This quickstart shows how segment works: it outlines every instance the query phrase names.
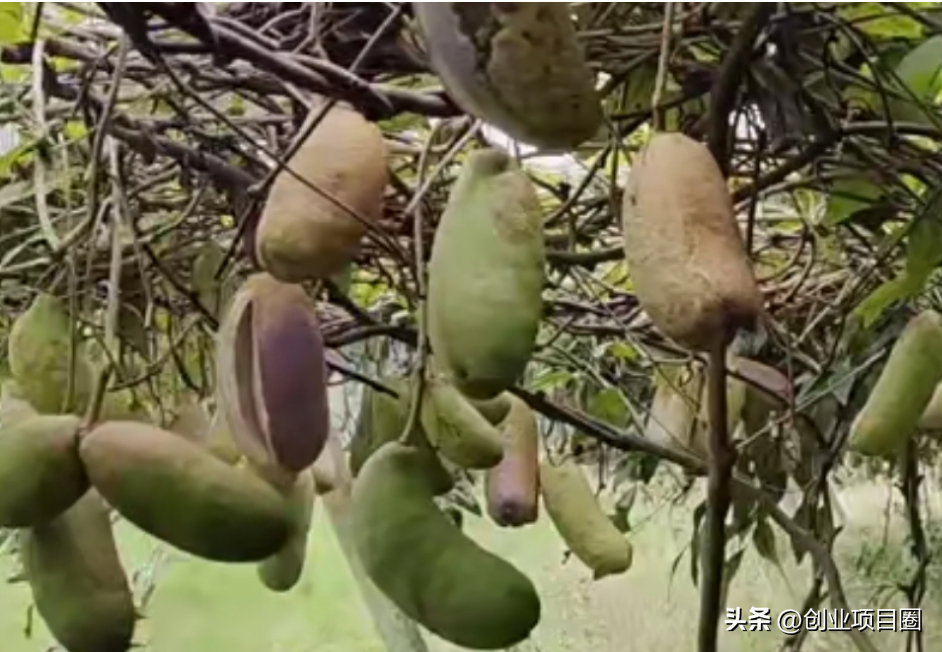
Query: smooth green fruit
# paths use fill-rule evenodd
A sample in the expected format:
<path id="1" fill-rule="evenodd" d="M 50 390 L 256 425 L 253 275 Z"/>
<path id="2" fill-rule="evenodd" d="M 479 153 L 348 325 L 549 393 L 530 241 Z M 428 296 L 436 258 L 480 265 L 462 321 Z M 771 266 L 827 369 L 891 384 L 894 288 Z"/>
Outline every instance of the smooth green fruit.
<path id="1" fill-rule="evenodd" d="M 124 652 L 130 648 L 137 618 L 132 593 L 118 554 L 107 507 L 96 492 L 90 490 L 82 499 L 54 520 L 23 532 L 20 551 L 23 564 L 37 610 L 56 640 L 69 652 Z"/>
<path id="2" fill-rule="evenodd" d="M 916 430 L 921 416 L 930 402 L 936 387 L 942 379 L 942 315 L 928 309 L 910 320 L 897 340 L 865 404 L 852 423 L 849 441 L 850 450 L 866 455 L 892 457 L 902 450 Z"/>
<path id="3" fill-rule="evenodd" d="M 315 502 L 314 479 L 313 470 L 308 470 L 300 474 L 293 486 L 284 491 L 291 525 L 290 537 L 284 547 L 274 555 L 263 561 L 257 567 L 258 575 L 265 586 L 276 592 L 286 592 L 295 586 L 299 580 L 303 571 L 306 558 L 308 537 Z"/>
<path id="4" fill-rule="evenodd" d="M 11 426 L 0 431 L 0 527 L 29 527 L 45 522 L 59 515 L 71 506 L 87 491 L 89 483 L 77 451 L 79 418 L 71 415 L 37 415 L 16 421 Z"/>
<path id="5" fill-rule="evenodd" d="M 459 177 L 453 186 L 443 215 L 435 233 L 429 264 L 428 303 L 429 340 L 437 362 L 448 379 L 465 394 L 474 399 L 490 399 L 508 389 L 521 378 L 534 349 L 542 313 L 542 293 L 545 277 L 545 254 L 540 203 L 529 177 L 502 150 L 486 149 L 473 152 L 466 161 Z"/>
<path id="6" fill-rule="evenodd" d="M 67 404 L 67 398 L 70 381 L 70 353 L 72 346 L 72 323 L 62 300 L 47 294 L 39 294 L 33 301 L 28 309 L 16 319 L 11 329 L 8 344 L 9 361 L 11 372 L 26 400 L 40 413 L 55 414 L 84 410 L 88 402 L 94 381 L 92 369 L 84 346 L 76 341 L 74 374 L 71 378 L 73 400 Z"/>
<path id="7" fill-rule="evenodd" d="M 287 541 L 290 531 L 288 511 L 281 495 L 264 481 L 242 470 L 228 465 L 186 439 L 155 427 L 133 422 L 107 422 L 96 427 L 81 439 L 80 452 L 92 484 L 108 502 L 129 521 L 150 534 L 182 550 L 207 559 L 223 562 L 256 562 L 275 554 Z"/>
<path id="8" fill-rule="evenodd" d="M 505 392 L 491 399 L 482 400 L 468 399 L 471 404 L 493 425 L 497 426 L 506 418 L 511 409 L 513 395 Z"/>
<path id="9" fill-rule="evenodd" d="M 602 511 L 582 470 L 574 461 L 568 460 L 558 465 L 545 462 L 540 465 L 540 486 L 544 507 L 560 536 L 575 556 L 592 571 L 594 579 L 625 572 L 631 567 L 633 559 L 633 546 Z"/>
<path id="10" fill-rule="evenodd" d="M 398 439 L 402 434 L 407 421 L 411 391 L 409 379 L 402 377 L 383 377 L 378 380 L 384 385 L 397 393 L 398 398 L 374 389 L 368 385 L 364 385 L 355 432 L 350 448 L 350 465 L 351 473 L 356 476 L 370 455 L 385 443 Z"/>
<path id="11" fill-rule="evenodd" d="M 526 639 L 540 620 L 541 606 L 539 597 L 531 581 L 511 564 L 484 549 L 461 532 L 435 504 L 433 498 L 447 491 L 452 485 L 450 476 L 444 474 L 427 451 L 392 442 L 383 446 L 368 459 L 352 488 L 351 531 L 354 548 L 367 573 L 379 589 L 409 617 L 442 638 L 464 648 L 494 650 L 510 647 Z"/>
<path id="12" fill-rule="evenodd" d="M 420 420 L 428 439 L 444 458 L 466 469 L 487 469 L 495 466 L 502 460 L 504 450 L 502 438 L 498 430 L 451 384 L 439 378 L 430 378 L 425 383 L 425 392 L 420 408 Z"/>

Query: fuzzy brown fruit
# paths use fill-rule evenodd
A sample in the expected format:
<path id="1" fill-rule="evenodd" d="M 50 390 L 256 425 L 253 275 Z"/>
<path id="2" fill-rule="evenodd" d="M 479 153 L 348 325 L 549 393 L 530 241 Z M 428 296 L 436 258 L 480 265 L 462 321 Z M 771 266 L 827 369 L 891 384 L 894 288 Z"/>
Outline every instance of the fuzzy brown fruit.
<path id="1" fill-rule="evenodd" d="M 680 133 L 658 133 L 651 139 L 633 166 L 623 200 L 622 217 L 626 260 L 639 302 L 660 331 L 681 345 L 696 351 L 712 352 L 720 343 L 729 344 L 737 329 L 754 329 L 763 310 L 763 299 L 758 287 L 736 223 L 732 203 L 722 174 L 713 156 L 705 146 Z"/>
<path id="2" fill-rule="evenodd" d="M 310 467 L 322 452 L 328 438 L 330 425 L 324 345 L 315 311 L 307 295 L 299 285 L 282 283 L 265 272 L 250 277 L 236 294 L 220 328 L 217 343 L 217 389 L 220 409 L 231 429 L 233 439 L 248 459 L 258 466 L 281 469 L 290 473 L 298 473 Z"/>
<path id="3" fill-rule="evenodd" d="M 432 64 L 449 94 L 464 110 L 498 127 L 512 137 L 549 151 L 570 149 L 595 135 L 603 120 L 600 99 L 594 87 L 595 76 L 587 64 L 567 5 L 547 2 L 523 3 L 445 3 L 421 2 L 412 4 Z"/>
<path id="4" fill-rule="evenodd" d="M 331 108 L 287 163 L 294 173 L 281 171 L 273 184 L 257 228 L 256 236 L 256 255 L 262 266 L 275 277 L 285 282 L 297 282 L 307 279 L 327 279 L 343 271 L 358 253 L 361 240 L 367 231 L 367 223 L 376 223 L 382 215 L 384 190 L 387 183 L 386 148 L 381 131 L 348 105 L 338 103 Z M 296 177 L 300 177 L 323 192 L 316 192 Z"/>

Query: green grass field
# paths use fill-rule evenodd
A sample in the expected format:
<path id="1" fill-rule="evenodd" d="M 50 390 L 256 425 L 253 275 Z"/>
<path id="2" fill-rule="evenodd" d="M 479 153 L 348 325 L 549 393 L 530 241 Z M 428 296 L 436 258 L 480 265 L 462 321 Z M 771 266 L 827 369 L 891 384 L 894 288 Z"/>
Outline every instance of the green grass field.
<path id="1" fill-rule="evenodd" d="M 310 555 L 303 580 L 291 593 L 279 595 L 266 591 L 258 581 L 253 567 L 212 564 L 155 546 L 154 541 L 124 523 L 118 529 L 124 562 L 129 569 L 145 568 L 157 550 L 166 560 L 157 567 L 156 588 L 146 608 L 147 618 L 139 628 L 138 640 L 154 652 L 384 652 L 323 510 L 318 509 L 310 540 Z M 543 620 L 532 640 L 518 649 L 530 651 L 656 652 L 662 650 L 694 650 L 698 609 L 697 592 L 690 579 L 689 558 L 682 559 L 672 580 L 669 572 L 677 554 L 686 548 L 689 536 L 689 509 L 647 505 L 636 516 L 635 561 L 630 573 L 594 582 L 575 559 L 561 566 L 563 548 L 547 520 L 520 531 L 498 530 L 488 520 L 467 516 L 466 530 L 489 548 L 513 561 L 531 575 L 541 592 L 544 606 Z M 800 607 L 810 572 L 808 563 L 799 568 L 787 563 L 781 571 L 748 552 L 729 595 L 728 607 L 770 607 L 773 612 Z M 52 642 L 38 619 L 31 639 L 25 635 L 30 592 L 24 583 L 0 588 L 0 638 L 4 652 L 44 652 Z M 845 571 L 859 555 L 861 543 L 879 535 L 871 530 L 882 514 L 881 488 L 870 485 L 846 490 L 850 534 L 842 536 L 841 559 Z M 773 652 L 783 642 L 773 623 L 772 633 L 722 633 L 723 652 Z M 845 572 L 845 583 L 855 608 L 874 607 L 866 602 L 876 580 Z M 941 614 L 936 587 L 930 587 L 931 603 L 924 610 L 928 649 L 942 649 L 942 636 L 933 629 Z M 817 635 L 805 650 L 843 652 L 853 649 L 843 634 L 830 632 Z M 906 643 L 902 634 L 885 633 L 874 639 L 881 652 L 903 652 Z M 429 636 L 430 648 L 436 652 L 459 650 Z M 777 545 L 783 559 L 789 560 L 788 543 L 780 538 Z M 6 559 L 2 570 L 8 575 L 14 568 Z"/>

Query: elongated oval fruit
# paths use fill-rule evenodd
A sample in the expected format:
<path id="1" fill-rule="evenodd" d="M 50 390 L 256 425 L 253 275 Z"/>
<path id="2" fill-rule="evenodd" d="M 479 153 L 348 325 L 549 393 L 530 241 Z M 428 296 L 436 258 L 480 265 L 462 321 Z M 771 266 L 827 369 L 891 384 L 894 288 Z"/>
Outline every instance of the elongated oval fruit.
<path id="1" fill-rule="evenodd" d="M 426 381 L 424 394 L 420 409 L 421 425 L 429 440 L 443 457 L 466 469 L 486 469 L 497 465 L 503 457 L 504 448 L 500 433 L 483 415 L 470 404 L 454 386 L 439 378 L 433 377 Z"/>
<path id="2" fill-rule="evenodd" d="M 311 466 L 323 450 L 330 431 L 330 421 L 324 346 L 316 314 L 308 297 L 301 286 L 281 282 L 262 272 L 249 278 L 234 298 L 217 338 L 217 390 L 220 405 L 236 443 L 246 456 L 259 466 L 275 466 L 296 474 Z"/>
<path id="3" fill-rule="evenodd" d="M 96 491 L 90 491 L 73 506 L 54 520 L 24 531 L 20 545 L 20 554 L 37 611 L 56 640 L 69 652 L 124 652 L 131 647 L 137 617 L 132 593 L 117 551 L 108 509 Z"/>
<path id="4" fill-rule="evenodd" d="M 8 348 L 10 370 L 24 398 L 40 413 L 49 414 L 66 413 L 84 409 L 87 404 L 94 380 L 85 346 L 76 341 L 73 353 L 72 323 L 63 301 L 51 295 L 38 294 L 27 310 L 15 320 L 9 335 Z M 70 361 L 74 352 L 74 375 Z M 70 385 L 72 400 L 68 402 Z"/>
<path id="5" fill-rule="evenodd" d="M 376 223 L 382 215 L 384 190 L 387 183 L 386 148 L 381 131 L 348 105 L 339 102 L 331 108 L 287 163 L 296 176 L 286 170 L 279 173 L 273 184 L 258 225 L 256 236 L 257 257 L 263 267 L 275 277 L 285 282 L 299 282 L 306 279 L 327 279 L 343 271 L 357 254 L 368 223 Z M 299 176 L 321 192 L 317 192 L 301 181 Z"/>
<path id="6" fill-rule="evenodd" d="M 588 66 L 567 5 L 547 2 L 523 3 L 445 3 L 417 2 L 412 5 L 432 66 L 450 95 L 461 108 L 499 128 L 514 138 L 550 151 L 571 149 L 594 135 L 603 122 L 600 100 L 594 86 L 595 75 Z"/>
<path id="7" fill-rule="evenodd" d="M 409 379 L 404 377 L 383 377 L 378 379 L 382 384 L 397 393 L 396 397 L 364 385 L 353 439 L 350 445 L 350 468 L 352 475 L 356 476 L 368 458 L 385 443 L 398 439 L 402 434 L 407 422 L 411 392 Z"/>
<path id="8" fill-rule="evenodd" d="M 662 333 L 688 349 L 707 352 L 716 347 L 719 341 L 730 342 L 737 329 L 753 329 L 763 310 L 763 299 L 758 287 L 736 223 L 732 203 L 723 176 L 712 155 L 704 145 L 678 133 L 659 133 L 653 136 L 632 167 L 622 206 L 622 220 L 626 260 L 638 300 L 655 325 Z"/>
<path id="9" fill-rule="evenodd" d="M 299 474 L 293 486 L 284 492 L 291 527 L 291 531 L 287 543 L 275 554 L 258 564 L 257 571 L 260 579 L 265 586 L 275 592 L 287 592 L 297 584 L 303 572 L 307 553 L 307 543 L 315 501 L 315 487 L 313 471 L 309 470 Z"/>
<path id="10" fill-rule="evenodd" d="M 498 425 L 504 421 L 510 411 L 513 403 L 512 397 L 509 393 L 505 392 L 491 399 L 481 400 L 468 399 L 471 404 L 493 425 Z"/>
<path id="11" fill-rule="evenodd" d="M 369 578 L 407 616 L 445 640 L 467 649 L 497 650 L 511 647 L 527 638 L 540 619 L 541 607 L 539 596 L 529 578 L 508 562 L 484 549 L 464 534 L 436 505 L 433 499 L 449 486 L 451 479 L 426 451 L 391 442 L 381 447 L 367 461 L 353 486 L 351 498 L 350 529 L 353 547 Z"/>
<path id="12" fill-rule="evenodd" d="M 575 556 L 592 571 L 594 579 L 625 572 L 630 568 L 633 560 L 633 549 L 631 544 L 602 511 L 582 470 L 574 461 L 567 460 L 557 465 L 544 461 L 540 466 L 540 486 L 544 507 L 560 536 Z"/>
<path id="13" fill-rule="evenodd" d="M 477 150 L 470 155 L 452 189 L 444 212 L 435 234 L 429 261 L 428 304 L 429 339 L 439 370 L 465 394 L 474 400 L 490 399 L 513 386 L 522 376 L 534 349 L 542 314 L 542 293 L 545 277 L 545 251 L 539 200 L 527 175 L 512 162 L 505 152 L 495 149 Z"/>
<path id="14" fill-rule="evenodd" d="M 80 418 L 70 415 L 36 415 L 18 420 L 0 432 L 0 527 L 27 527 L 37 525 L 56 517 L 70 507 L 87 491 L 89 483 L 77 451 Z"/>
<path id="15" fill-rule="evenodd" d="M 91 482 L 105 500 L 129 521 L 146 532 L 182 550 L 206 559 L 223 562 L 251 562 L 264 560 L 283 547 L 289 537 L 290 525 L 284 500 L 279 493 L 264 481 L 242 470 L 229 466 L 198 446 L 175 434 L 150 426 L 133 422 L 105 422 L 83 436 L 79 450 Z"/>
<path id="16" fill-rule="evenodd" d="M 692 438 L 700 403 L 701 392 L 704 378 L 701 367 L 697 365 L 671 365 L 659 365 L 654 372 L 655 391 L 646 422 L 644 433 L 645 437 L 655 443 L 675 451 L 686 452 Z"/>
<path id="17" fill-rule="evenodd" d="M 35 416 L 37 412 L 22 395 L 21 391 L 13 379 L 3 382 L 0 386 L 0 431 L 25 418 Z"/>
<path id="18" fill-rule="evenodd" d="M 920 418 L 930 402 L 937 386 L 942 379 L 942 315 L 928 309 L 911 319 L 898 338 L 864 406 L 852 422 L 849 443 L 850 449 L 861 454 L 882 457 L 893 457 L 903 449 L 916 430 Z"/>
<path id="19" fill-rule="evenodd" d="M 500 428 L 503 437 L 504 455 L 496 467 L 486 470 L 485 487 L 487 511 L 492 520 L 500 526 L 519 527 L 536 521 L 538 517 L 539 499 L 539 434 L 535 415 L 526 403 L 517 397 L 510 394 L 509 399 L 511 407 Z"/>

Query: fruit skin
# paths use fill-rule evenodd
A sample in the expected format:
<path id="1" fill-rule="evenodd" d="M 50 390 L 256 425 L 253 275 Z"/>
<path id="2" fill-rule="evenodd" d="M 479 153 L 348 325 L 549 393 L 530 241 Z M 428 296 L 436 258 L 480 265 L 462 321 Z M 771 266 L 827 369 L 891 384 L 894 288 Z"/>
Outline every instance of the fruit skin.
<path id="1" fill-rule="evenodd" d="M 426 379 L 424 386 L 424 396 L 420 406 L 420 421 L 429 441 L 444 458 L 466 469 L 488 469 L 498 464 L 504 456 L 504 445 L 499 431 L 476 409 L 465 398 L 454 386 L 438 377 Z"/>
<path id="2" fill-rule="evenodd" d="M 686 453 L 692 440 L 704 381 L 702 369 L 699 365 L 683 365 L 665 364 L 658 367 L 654 372 L 655 391 L 645 425 L 645 437 L 653 442 L 670 449 Z"/>
<path id="3" fill-rule="evenodd" d="M 0 527 L 30 527 L 47 521 L 57 516 L 73 505 L 87 490 L 89 485 L 87 476 L 77 453 L 78 434 L 80 419 L 72 415 L 37 415 L 21 419 L 0 431 Z"/>
<path id="4" fill-rule="evenodd" d="M 593 571 L 594 579 L 625 572 L 632 566 L 633 550 L 631 543 L 618 530 L 601 510 L 582 469 L 570 459 L 556 465 L 544 461 L 540 466 L 540 486 L 544 507 L 560 536 L 575 556 Z"/>
<path id="5" fill-rule="evenodd" d="M 550 151 L 571 149 L 596 134 L 603 119 L 599 97 L 594 88 L 595 76 L 588 67 L 567 6 L 554 3 L 414 3 L 413 8 L 432 65 L 451 97 L 464 110 L 496 126 L 514 138 Z"/>
<path id="6" fill-rule="evenodd" d="M 387 376 L 378 379 L 383 385 L 398 393 L 398 398 L 364 385 L 355 433 L 350 446 L 349 464 L 352 475 L 357 476 L 366 460 L 379 448 L 384 444 L 396 440 L 402 435 L 408 416 L 411 389 L 408 378 Z"/>
<path id="7" fill-rule="evenodd" d="M 942 430 L 942 383 L 935 388 L 931 399 L 919 419 L 918 427 L 923 430 L 930 430 L 935 431 Z"/>
<path id="8" fill-rule="evenodd" d="M 512 394 L 510 400 L 511 407 L 500 428 L 503 437 L 504 449 L 503 458 L 497 466 L 485 472 L 485 490 L 487 511 L 492 520 L 500 526 L 518 527 L 537 521 L 539 511 L 539 434 L 535 415 L 526 403 Z"/>
<path id="9" fill-rule="evenodd" d="M 734 215 L 733 207 L 723 176 L 712 155 L 704 145 L 682 134 L 661 132 L 654 135 L 633 165 L 622 203 L 622 221 L 626 261 L 639 302 L 659 330 L 677 343 L 691 350 L 709 352 L 721 340 L 728 344 L 738 328 L 752 329 L 763 311 L 763 298 L 758 288 Z"/>
<path id="10" fill-rule="evenodd" d="M 69 652 L 124 652 L 130 648 L 137 617 L 132 593 L 118 554 L 107 507 L 95 491 L 90 491 L 73 506 L 54 520 L 24 531 L 21 540 L 20 554 L 37 610 L 56 640 Z"/>
<path id="11" fill-rule="evenodd" d="M 46 414 L 66 413 L 84 409 L 88 402 L 93 384 L 93 372 L 88 360 L 85 347 L 77 341 L 74 352 L 73 401 L 66 405 L 70 376 L 70 351 L 72 347 L 72 324 L 65 306 L 61 300 L 51 295 L 41 293 L 33 300 L 28 309 L 15 320 L 9 335 L 8 348 L 10 370 L 23 396 L 38 412 Z"/>
<path id="12" fill-rule="evenodd" d="M 463 534 L 435 504 L 432 498 L 450 489 L 452 479 L 434 464 L 426 451 L 391 442 L 378 449 L 367 461 L 353 486 L 350 527 L 353 546 L 368 575 L 380 590 L 408 616 L 442 638 L 464 648 L 492 650 L 507 648 L 525 639 L 540 620 L 540 599 L 531 581 L 511 564 L 481 547 Z"/>
<path id="13" fill-rule="evenodd" d="M 491 399 L 481 400 L 476 400 L 469 398 L 468 401 L 493 425 L 498 425 L 507 417 L 512 405 L 512 396 L 507 391 Z"/>
<path id="14" fill-rule="evenodd" d="M 490 399 L 513 386 L 522 376 L 534 349 L 542 314 L 542 293 L 545 277 L 545 251 L 540 204 L 529 178 L 502 150 L 485 148 L 469 155 L 453 187 L 433 241 L 428 268 L 428 316 L 429 340 L 440 371 L 468 397 L 479 400 Z"/>
<path id="15" fill-rule="evenodd" d="M 330 419 L 324 343 L 314 308 L 302 286 L 283 283 L 266 273 L 258 273 L 249 278 L 233 298 L 217 337 L 216 379 L 219 403 L 237 446 L 253 463 L 262 466 L 274 466 L 294 474 L 310 467 L 323 450 L 330 432 Z"/>
<path id="16" fill-rule="evenodd" d="M 884 366 L 863 407 L 852 422 L 848 448 L 860 454 L 881 457 L 893 457 L 902 450 L 916 430 L 921 416 L 929 404 L 937 385 L 942 381 L 942 315 L 929 309 L 911 319 L 896 341 Z"/>
<path id="17" fill-rule="evenodd" d="M 308 279 L 327 279 L 342 272 L 358 253 L 361 240 L 368 230 L 365 224 L 322 194 L 314 191 L 289 172 L 281 171 L 273 183 L 256 231 L 256 255 L 262 266 L 279 280 L 292 283 Z M 369 223 L 376 223 L 382 215 L 384 190 L 388 180 L 386 161 L 387 152 L 381 130 L 347 105 L 339 102 L 332 107 L 288 162 L 288 167 L 311 184 L 353 211 Z"/>
<path id="18" fill-rule="evenodd" d="M 288 541 L 290 525 L 284 501 L 277 491 L 257 477 L 228 465 L 186 439 L 155 427 L 133 422 L 105 422 L 82 437 L 79 451 L 93 485 L 107 502 L 129 521 L 146 532 L 182 550 L 206 559 L 223 562 L 259 562 L 275 553 Z"/>
<path id="19" fill-rule="evenodd" d="M 286 592 L 293 588 L 299 580 L 303 572 L 307 551 L 307 542 L 315 501 L 314 480 L 313 471 L 309 470 L 298 475 L 295 484 L 284 492 L 290 517 L 291 531 L 288 541 L 283 548 L 274 555 L 263 561 L 257 567 L 257 572 L 261 581 L 266 587 L 275 592 Z"/>

